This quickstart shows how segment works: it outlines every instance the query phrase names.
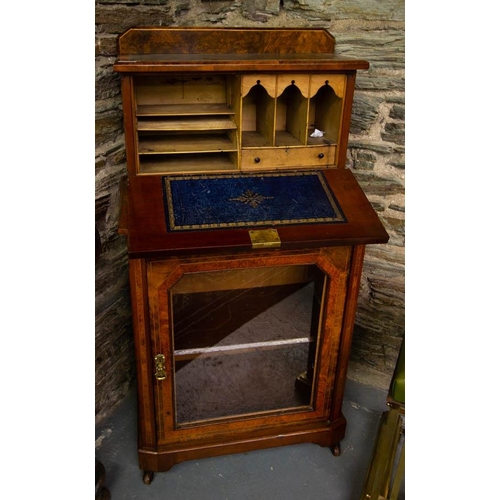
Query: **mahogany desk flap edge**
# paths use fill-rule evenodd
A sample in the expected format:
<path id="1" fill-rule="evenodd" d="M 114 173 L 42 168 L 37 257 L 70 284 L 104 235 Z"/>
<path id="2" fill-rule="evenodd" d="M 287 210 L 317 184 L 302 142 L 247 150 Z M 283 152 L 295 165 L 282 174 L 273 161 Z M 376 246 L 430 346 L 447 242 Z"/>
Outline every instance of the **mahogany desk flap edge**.
<path id="1" fill-rule="evenodd" d="M 124 204 L 120 221 L 120 233 L 128 236 L 129 257 L 138 258 L 176 254 L 209 253 L 217 251 L 245 251 L 252 250 L 252 241 L 249 230 L 256 227 L 248 227 L 229 229 L 212 229 L 170 232 L 167 230 L 163 194 L 162 181 L 160 176 L 140 176 L 130 179 L 128 185 L 121 184 L 125 194 L 122 199 Z M 279 248 L 292 250 L 311 247 L 357 245 L 385 243 L 389 240 L 389 236 L 355 178 L 350 170 L 331 169 L 324 172 L 347 219 L 347 223 L 339 224 L 301 224 L 273 226 L 278 232 L 281 243 Z"/>

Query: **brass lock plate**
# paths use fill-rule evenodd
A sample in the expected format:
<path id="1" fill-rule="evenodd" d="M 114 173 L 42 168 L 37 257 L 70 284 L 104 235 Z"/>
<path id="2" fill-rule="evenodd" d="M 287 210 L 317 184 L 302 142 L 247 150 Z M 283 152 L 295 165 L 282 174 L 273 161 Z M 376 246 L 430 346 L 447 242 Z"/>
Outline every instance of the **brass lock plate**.
<path id="1" fill-rule="evenodd" d="M 261 248 L 281 248 L 281 241 L 277 229 L 262 229 L 260 230 L 249 230 L 249 234 L 252 244 L 252 248 L 256 249 Z"/>

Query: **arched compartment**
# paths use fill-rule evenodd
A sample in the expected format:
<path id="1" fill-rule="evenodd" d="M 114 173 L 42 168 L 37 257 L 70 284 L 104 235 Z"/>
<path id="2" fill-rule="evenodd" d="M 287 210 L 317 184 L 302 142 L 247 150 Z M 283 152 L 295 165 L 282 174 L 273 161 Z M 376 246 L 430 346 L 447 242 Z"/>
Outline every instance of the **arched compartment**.
<path id="1" fill-rule="evenodd" d="M 242 147 L 255 147 L 274 146 L 275 101 L 269 94 L 264 86 L 257 79 L 257 82 L 242 99 Z"/>
<path id="2" fill-rule="evenodd" d="M 320 87 L 315 95 L 310 100 L 308 124 L 308 132 L 307 145 L 332 144 L 338 144 L 341 120 L 342 116 L 342 98 L 337 95 L 327 79 L 324 84 Z M 322 134 L 317 132 L 315 137 L 310 135 L 319 130 Z"/>
<path id="3" fill-rule="evenodd" d="M 297 85 L 292 80 L 292 84 L 286 87 L 283 92 L 277 99 L 275 146 L 298 146 L 305 145 L 307 141 L 307 122 L 308 102 L 306 96 L 305 98 Z"/>

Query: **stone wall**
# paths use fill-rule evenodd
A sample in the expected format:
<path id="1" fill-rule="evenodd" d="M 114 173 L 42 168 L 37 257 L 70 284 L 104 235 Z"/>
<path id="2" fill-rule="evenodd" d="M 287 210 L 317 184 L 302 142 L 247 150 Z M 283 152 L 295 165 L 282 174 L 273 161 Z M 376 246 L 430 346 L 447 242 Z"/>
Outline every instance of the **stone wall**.
<path id="1" fill-rule="evenodd" d="M 315 27 L 327 28 L 337 41 L 336 53 L 369 60 L 370 70 L 358 72 L 347 164 L 353 171 L 390 234 L 389 244 L 367 247 L 349 377 L 386 389 L 395 363 L 404 328 L 404 76 L 404 0 L 255 0 L 97 0 L 95 10 L 96 32 L 95 88 L 96 92 L 96 225 L 102 240 L 102 254 L 96 266 L 96 421 L 102 419 L 129 389 L 135 378 L 125 242 L 116 232 L 119 207 L 119 180 L 126 172 L 119 76 L 112 71 L 117 49 L 117 37 L 128 28 L 144 26 Z"/>

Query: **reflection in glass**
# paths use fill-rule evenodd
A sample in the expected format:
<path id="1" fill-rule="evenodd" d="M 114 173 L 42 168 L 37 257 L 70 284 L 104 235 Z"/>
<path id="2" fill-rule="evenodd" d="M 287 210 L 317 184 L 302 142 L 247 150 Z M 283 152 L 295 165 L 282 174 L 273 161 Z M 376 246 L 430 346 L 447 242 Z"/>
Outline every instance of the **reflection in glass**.
<path id="1" fill-rule="evenodd" d="M 312 394 L 320 309 L 325 277 L 314 265 L 304 265 L 209 272 L 184 275 L 171 291 L 174 340 L 176 419 L 177 424 L 255 413 L 314 406 Z"/>

